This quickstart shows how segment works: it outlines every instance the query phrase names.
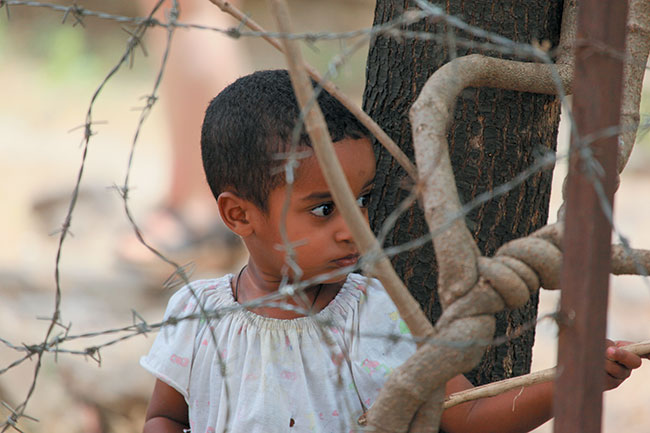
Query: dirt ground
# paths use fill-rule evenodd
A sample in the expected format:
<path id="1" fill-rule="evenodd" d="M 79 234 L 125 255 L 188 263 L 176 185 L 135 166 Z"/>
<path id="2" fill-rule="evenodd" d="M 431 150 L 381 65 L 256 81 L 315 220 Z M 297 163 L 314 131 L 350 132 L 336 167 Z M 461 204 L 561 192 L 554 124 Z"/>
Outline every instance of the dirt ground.
<path id="1" fill-rule="evenodd" d="M 0 82 L 4 83 L 0 96 L 0 194 L 4 206 L 0 216 L 0 337 L 16 345 L 40 343 L 54 311 L 55 289 L 54 272 L 59 230 L 65 218 L 82 157 L 82 126 L 91 95 L 112 61 L 88 55 L 81 60 L 48 51 L 26 55 L 19 51 L 21 29 L 4 24 L 0 25 Z M 122 201 L 112 186 L 122 184 L 138 115 L 132 108 L 141 105 L 140 97 L 150 92 L 155 60 L 138 58 L 134 70 L 120 72 L 99 99 L 93 117 L 106 122 L 95 125 L 96 135 L 92 137 L 77 206 L 72 222 L 72 235 L 65 242 L 61 259 L 61 324 L 69 328 L 56 327 L 55 333 L 76 335 L 116 329 L 138 321 L 133 311 L 150 323 L 159 320 L 171 291 L 161 287 L 173 268 L 158 262 L 146 267 L 133 267 L 119 260 L 115 253 L 120 237 L 129 230 Z M 26 412 L 40 421 L 21 420 L 21 430 L 28 432 L 123 432 L 140 430 L 153 379 L 138 366 L 138 358 L 146 352 L 154 337 L 140 336 L 100 349 L 99 356 L 67 355 L 45 355 L 33 395 Z M 137 221 L 159 203 L 168 182 L 170 151 L 164 110 L 156 106 L 140 137 L 135 157 L 130 204 Z M 636 149 L 617 195 L 615 211 L 617 228 L 635 247 L 650 248 L 650 156 L 647 145 Z M 650 281 L 635 277 L 612 277 L 608 334 L 611 338 L 637 341 L 650 339 Z M 646 362 L 622 387 L 605 395 L 603 432 L 650 433 L 650 362 Z M 170 256 L 181 263 L 194 262 L 193 277 L 221 274 L 236 269 L 243 260 L 242 253 L 210 247 Z M 33 380 L 36 358 L 0 375 L 0 400 L 14 407 L 25 399 Z M 539 322 L 532 370 L 552 367 L 556 356 L 556 327 L 549 321 Z M 124 334 L 82 336 L 66 348 L 72 350 L 84 350 Z M 341 84 L 355 90 L 358 99 L 364 66 L 352 63 Z M 542 296 L 539 316 L 555 311 L 559 293 L 546 292 Z M 22 356 L 0 343 L 0 370 Z M 54 34 L 65 47 L 80 44 L 77 30 Z M 552 207 L 557 208 L 561 169 L 556 172 Z M 359 5 L 359 20 L 367 26 L 370 12 Z M 534 431 L 541 433 L 552 432 L 551 422 Z M 278 58 L 258 67 L 280 67 Z M 0 420 L 8 417 L 8 409 L 0 406 Z"/>

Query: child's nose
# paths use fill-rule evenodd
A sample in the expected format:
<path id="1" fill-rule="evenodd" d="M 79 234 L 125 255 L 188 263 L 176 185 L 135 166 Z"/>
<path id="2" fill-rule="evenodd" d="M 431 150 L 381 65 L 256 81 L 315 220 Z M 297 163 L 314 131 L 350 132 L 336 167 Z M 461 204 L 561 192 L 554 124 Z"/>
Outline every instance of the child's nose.
<path id="1" fill-rule="evenodd" d="M 336 242 L 353 242 L 353 238 L 351 232 L 342 217 L 339 217 L 340 222 L 338 222 L 334 236 Z"/>

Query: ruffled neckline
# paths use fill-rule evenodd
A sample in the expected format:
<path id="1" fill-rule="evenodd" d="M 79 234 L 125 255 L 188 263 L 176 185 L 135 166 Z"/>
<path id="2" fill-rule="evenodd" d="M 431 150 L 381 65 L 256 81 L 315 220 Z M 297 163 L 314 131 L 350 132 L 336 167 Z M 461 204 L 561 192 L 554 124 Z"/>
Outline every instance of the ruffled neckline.
<path id="1" fill-rule="evenodd" d="M 355 280 L 366 277 L 356 274 L 348 274 L 346 280 L 335 297 L 320 311 L 312 315 L 289 319 L 281 319 L 268 317 L 260 315 L 245 308 L 235 300 L 231 288 L 231 282 L 235 275 L 231 273 L 226 275 L 220 279 L 220 284 L 215 289 L 217 295 L 220 300 L 221 307 L 224 307 L 229 310 L 234 310 L 231 317 L 244 319 L 251 324 L 261 329 L 299 329 L 308 326 L 310 327 L 317 323 L 320 324 L 327 323 L 349 311 L 346 307 L 357 302 L 363 292 L 356 287 L 360 282 Z"/>

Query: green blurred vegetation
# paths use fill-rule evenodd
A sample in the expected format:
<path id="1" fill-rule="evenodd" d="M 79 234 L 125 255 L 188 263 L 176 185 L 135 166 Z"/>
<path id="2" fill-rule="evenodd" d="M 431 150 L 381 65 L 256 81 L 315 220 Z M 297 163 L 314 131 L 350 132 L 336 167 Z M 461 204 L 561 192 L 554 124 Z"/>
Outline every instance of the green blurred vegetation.
<path id="1" fill-rule="evenodd" d="M 84 87 L 96 86 L 118 61 L 124 52 L 129 35 L 126 31 L 134 26 L 87 16 L 80 25 L 70 13 L 63 21 L 64 13 L 44 7 L 20 6 L 11 6 L 8 19 L 5 7 L 0 12 L 0 60 L 23 64 L 46 85 L 71 85 Z M 361 0 L 347 2 L 337 1 L 330 5 L 319 4 L 315 1 L 306 0 L 294 6 L 297 13 L 297 31 L 338 31 L 362 28 L 371 25 L 372 2 Z M 367 45 L 349 57 L 333 78 L 337 85 L 360 101 L 363 86 Z M 284 67 L 284 58 L 265 42 L 257 38 L 242 37 L 240 41 L 253 69 L 262 69 Z M 327 71 L 333 58 L 353 41 L 327 40 L 304 45 L 306 60 L 322 72 Z M 129 16 L 144 15 L 136 6 L 140 2 L 123 0 L 114 1 L 86 0 L 76 2 L 80 6 L 90 10 Z M 152 80 L 152 71 L 159 66 L 159 56 L 146 56 L 139 47 L 135 53 L 134 69 L 128 72 L 129 79 L 142 80 Z M 266 3 L 258 0 L 248 0 L 243 3 L 243 9 L 270 30 L 274 27 L 266 12 Z M 57 0 L 58 5 L 72 5 L 72 1 Z M 315 5 L 319 10 L 315 13 L 309 13 Z M 328 19 L 340 15 L 340 20 Z M 332 15 L 322 21 L 324 14 Z M 148 32 L 164 30 L 151 28 Z"/>
<path id="2" fill-rule="evenodd" d="M 80 25 L 70 14 L 63 22 L 64 13 L 47 8 L 24 6 L 12 6 L 8 17 L 4 10 L 0 10 L 0 59 L 13 65 L 22 64 L 46 84 L 57 85 L 75 84 L 80 86 L 97 85 L 101 79 L 119 59 L 124 51 L 129 35 L 124 29 L 128 26 L 87 16 Z M 138 51 L 132 78 L 146 78 L 145 72 L 149 67 L 147 59 Z M 105 11 L 99 3 L 99 10 Z M 140 63 L 144 64 L 141 69 Z"/>

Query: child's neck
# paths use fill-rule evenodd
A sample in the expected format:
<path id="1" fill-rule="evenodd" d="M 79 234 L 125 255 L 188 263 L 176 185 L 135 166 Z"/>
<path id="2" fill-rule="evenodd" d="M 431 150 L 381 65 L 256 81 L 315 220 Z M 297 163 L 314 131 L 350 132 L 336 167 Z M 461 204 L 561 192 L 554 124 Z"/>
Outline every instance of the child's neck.
<path id="1" fill-rule="evenodd" d="M 343 282 L 328 284 L 320 284 L 309 287 L 299 294 L 281 299 L 273 302 L 290 306 L 289 308 L 266 306 L 251 308 L 249 310 L 261 316 L 279 319 L 294 319 L 319 312 L 329 304 L 339 292 Z M 265 275 L 250 262 L 230 281 L 235 300 L 242 305 L 277 292 L 280 285 L 280 281 Z"/>

